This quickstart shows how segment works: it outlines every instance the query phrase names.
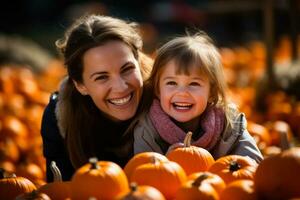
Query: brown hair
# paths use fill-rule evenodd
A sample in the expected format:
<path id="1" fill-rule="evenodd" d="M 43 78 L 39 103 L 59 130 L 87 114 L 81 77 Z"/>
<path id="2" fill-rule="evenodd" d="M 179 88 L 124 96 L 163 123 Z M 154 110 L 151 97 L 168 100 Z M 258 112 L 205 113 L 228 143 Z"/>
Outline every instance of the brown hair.
<path id="1" fill-rule="evenodd" d="M 68 75 L 66 82 L 62 86 L 62 93 L 59 97 L 59 104 L 63 104 L 63 106 L 59 106 L 59 115 L 58 123 L 65 135 L 65 139 L 70 159 L 74 167 L 77 168 L 86 162 L 92 151 L 92 145 L 88 143 L 92 140 L 94 132 L 91 124 L 96 123 L 97 118 L 95 113 L 96 107 L 92 100 L 89 96 L 84 96 L 79 93 L 75 87 L 74 81 L 82 83 L 83 64 L 82 59 L 85 52 L 89 49 L 103 44 L 112 40 L 118 40 L 123 42 L 130 47 L 135 57 L 139 61 L 143 79 L 145 80 L 149 75 L 152 64 L 151 59 L 141 52 L 142 46 L 142 40 L 137 29 L 137 24 L 127 22 L 123 20 L 107 16 L 95 15 L 89 15 L 81 18 L 74 22 L 66 32 L 64 37 L 56 42 L 57 47 L 63 56 L 65 61 L 65 65 L 67 69 Z"/>
<path id="2" fill-rule="evenodd" d="M 227 88 L 223 72 L 223 69 L 219 52 L 217 48 L 214 44 L 211 38 L 204 32 L 199 32 L 195 34 L 179 37 L 174 38 L 159 48 L 154 63 L 149 79 L 146 83 L 148 87 L 152 88 L 153 93 L 152 96 L 153 97 L 159 94 L 159 80 L 162 73 L 167 63 L 173 60 L 177 67 L 177 73 L 189 74 L 189 69 L 192 67 L 197 67 L 201 73 L 205 74 L 208 78 L 210 82 L 210 93 L 209 102 L 208 106 L 218 106 L 223 108 L 225 112 L 227 121 L 229 121 L 228 119 L 229 112 L 227 99 L 225 94 Z"/>

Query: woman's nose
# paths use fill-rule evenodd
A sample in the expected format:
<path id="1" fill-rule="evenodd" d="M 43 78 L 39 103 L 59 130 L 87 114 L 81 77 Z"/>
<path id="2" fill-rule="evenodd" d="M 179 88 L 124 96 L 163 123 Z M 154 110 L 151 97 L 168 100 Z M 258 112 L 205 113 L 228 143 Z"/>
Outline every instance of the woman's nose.
<path id="1" fill-rule="evenodd" d="M 126 80 L 125 80 L 121 77 L 116 77 L 113 82 L 112 85 L 112 87 L 115 92 L 119 92 L 119 91 L 121 92 L 128 88 L 128 86 L 126 82 Z"/>

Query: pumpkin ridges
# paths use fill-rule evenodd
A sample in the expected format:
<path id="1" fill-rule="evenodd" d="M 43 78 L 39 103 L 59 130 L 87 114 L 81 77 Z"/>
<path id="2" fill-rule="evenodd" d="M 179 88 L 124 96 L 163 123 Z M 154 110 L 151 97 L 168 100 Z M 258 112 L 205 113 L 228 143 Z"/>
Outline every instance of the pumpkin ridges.
<path id="1" fill-rule="evenodd" d="M 169 160 L 174 161 L 178 163 L 182 166 L 186 173 L 188 175 L 195 172 L 205 171 L 209 170 L 208 169 L 215 161 L 211 154 L 205 149 L 200 147 L 192 146 L 191 144 L 192 132 L 188 132 L 184 140 L 184 145 L 183 147 L 179 147 L 171 150 L 166 155 Z"/>
<path id="2" fill-rule="evenodd" d="M 134 170 L 139 166 L 143 164 L 150 163 L 152 159 L 152 157 L 156 157 L 158 160 L 167 161 L 168 161 L 168 158 L 165 156 L 156 152 L 144 152 L 137 154 L 132 157 L 127 163 L 124 168 L 124 171 L 129 181 L 131 181 L 131 176 Z"/>
<path id="3" fill-rule="evenodd" d="M 136 182 L 141 185 L 149 185 L 154 187 L 158 189 L 167 199 L 173 199 L 177 190 L 186 179 L 186 175 L 184 171 L 180 165 L 175 162 L 171 161 L 163 161 L 157 160 L 154 156 L 154 161 L 151 163 L 147 163 L 140 166 L 136 168 L 131 177 L 132 181 Z"/>
<path id="4" fill-rule="evenodd" d="M 128 181 L 126 176 L 124 172 L 120 166 L 112 162 L 108 161 L 97 161 L 96 164 L 96 170 L 93 163 L 93 159 L 90 159 L 88 163 L 78 169 L 73 176 L 71 182 L 72 198 L 73 200 L 80 199 L 86 199 L 90 197 L 94 197 L 100 199 L 111 199 L 123 194 L 127 193 L 129 190 Z"/>
<path id="5" fill-rule="evenodd" d="M 193 180 L 189 180 L 182 184 L 182 186 L 178 189 L 176 193 L 175 200 L 187 200 L 185 199 L 193 200 L 199 200 L 197 199 L 205 200 L 218 200 L 219 196 L 217 192 L 213 186 L 205 180 L 208 178 L 208 174 L 203 173 L 195 179 Z"/>
<path id="6" fill-rule="evenodd" d="M 208 170 L 208 171 L 216 174 L 220 176 L 225 182 L 227 184 L 235 180 L 240 179 L 253 179 L 254 174 L 256 170 L 257 164 L 255 161 L 250 158 L 246 156 L 234 155 L 228 155 L 218 159 Z M 239 165 L 239 167 L 236 166 Z M 231 167 L 234 166 L 236 167 Z"/>
<path id="7" fill-rule="evenodd" d="M 254 188 L 254 184 L 253 180 L 240 179 L 242 180 L 238 180 L 234 181 L 227 185 L 227 186 L 223 191 L 220 196 L 220 200 L 242 200 L 240 199 L 247 200 L 256 200 L 257 198 Z"/>
<path id="8" fill-rule="evenodd" d="M 157 189 L 154 187 L 147 185 L 139 185 L 135 182 L 131 182 L 130 185 L 130 191 L 129 193 L 117 198 L 119 200 L 165 200 L 165 198 L 161 192 Z"/>
<path id="9" fill-rule="evenodd" d="M 204 181 L 210 184 L 216 191 L 219 195 L 220 195 L 222 191 L 223 191 L 226 186 L 224 181 L 223 180 L 219 175 L 206 171 L 204 172 L 197 172 L 192 174 L 188 176 L 188 180 L 194 180 L 201 176 L 203 178 L 205 177 L 205 179 Z M 201 175 L 206 175 L 204 176 Z"/>
<path id="10" fill-rule="evenodd" d="M 6 200 L 13 200 L 19 195 L 23 193 L 31 192 L 36 189 L 36 187 L 29 179 L 22 177 L 16 177 L 16 175 L 14 174 L 8 174 L 2 169 L 0 169 L 0 193 L 0 197 Z"/>

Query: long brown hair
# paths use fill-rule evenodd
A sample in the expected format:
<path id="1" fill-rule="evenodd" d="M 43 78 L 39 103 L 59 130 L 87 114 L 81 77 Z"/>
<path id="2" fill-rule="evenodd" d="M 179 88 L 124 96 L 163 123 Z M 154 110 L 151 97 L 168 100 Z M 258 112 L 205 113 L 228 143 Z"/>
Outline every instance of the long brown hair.
<path id="1" fill-rule="evenodd" d="M 115 40 L 122 41 L 130 47 L 135 57 L 139 61 L 143 80 L 148 77 L 152 66 L 151 59 L 141 52 L 142 48 L 142 40 L 138 32 L 138 28 L 136 23 L 130 23 L 123 20 L 107 16 L 95 15 L 87 15 L 75 21 L 66 32 L 64 37 L 56 42 L 57 47 L 63 56 L 67 70 L 68 76 L 61 89 L 61 95 L 59 95 L 58 108 L 59 115 L 58 123 L 65 135 L 65 140 L 70 158 L 71 161 L 74 167 L 77 168 L 86 162 L 92 150 L 89 142 L 92 141 L 93 135 L 93 128 L 91 124 L 96 124 L 97 117 L 95 117 L 97 109 L 95 105 L 90 97 L 81 95 L 74 86 L 74 81 L 82 83 L 83 65 L 82 59 L 85 52 L 89 49 L 103 44 L 108 41 Z"/>

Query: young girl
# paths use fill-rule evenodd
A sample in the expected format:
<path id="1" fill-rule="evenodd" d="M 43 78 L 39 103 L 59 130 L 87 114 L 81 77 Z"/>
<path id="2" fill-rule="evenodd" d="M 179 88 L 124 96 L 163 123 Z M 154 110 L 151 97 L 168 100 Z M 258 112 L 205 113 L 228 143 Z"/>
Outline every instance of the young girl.
<path id="1" fill-rule="evenodd" d="M 262 156 L 254 140 L 249 134 L 246 128 L 246 122 L 245 115 L 229 104 L 225 93 L 226 87 L 219 53 L 209 37 L 204 33 L 199 33 L 192 36 L 178 37 L 168 42 L 158 50 L 156 59 L 149 79 L 148 86 L 153 87 L 154 99 L 151 106 L 142 114 L 134 131 L 134 154 L 147 151 L 153 151 L 165 154 L 169 148 L 178 147 L 182 143 L 187 132 L 192 130 L 192 145 L 198 146 L 207 149 L 216 159 L 224 155 L 235 154 L 251 157 L 258 162 L 262 160 Z"/>

